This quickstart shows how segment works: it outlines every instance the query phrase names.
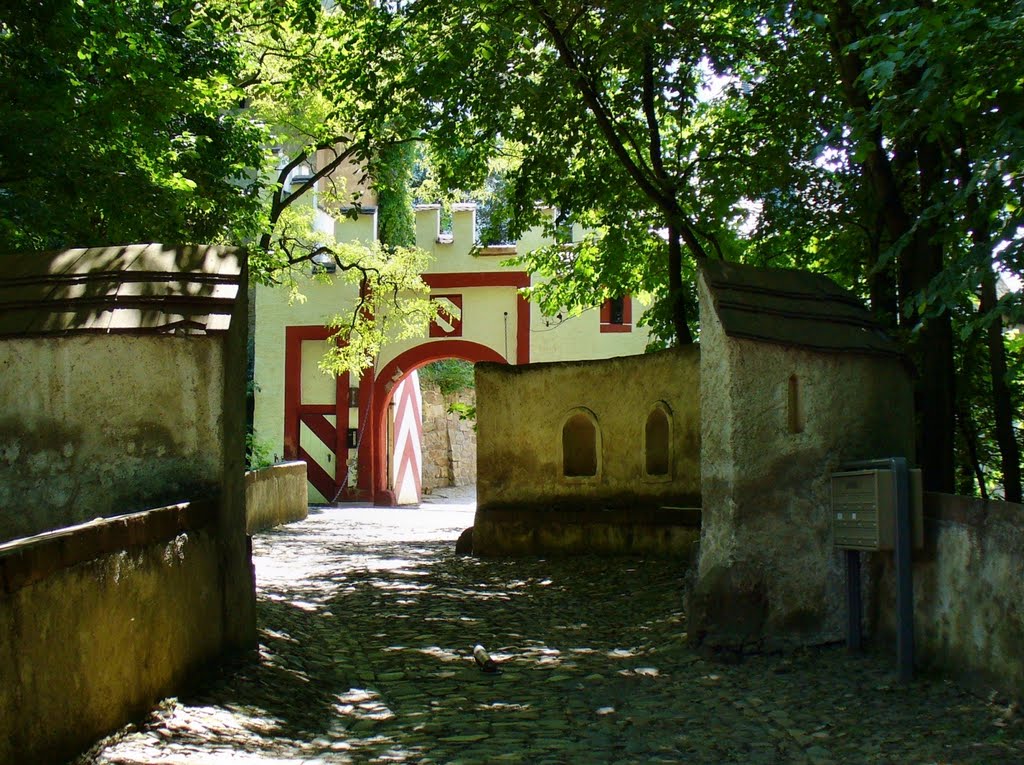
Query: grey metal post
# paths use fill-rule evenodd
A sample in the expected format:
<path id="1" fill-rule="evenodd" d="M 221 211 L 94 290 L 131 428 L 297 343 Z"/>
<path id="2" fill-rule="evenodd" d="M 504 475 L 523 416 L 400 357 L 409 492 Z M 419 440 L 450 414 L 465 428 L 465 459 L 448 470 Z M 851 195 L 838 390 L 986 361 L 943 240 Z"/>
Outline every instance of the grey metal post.
<path id="1" fill-rule="evenodd" d="M 913 587 L 912 572 L 912 536 L 909 489 L 909 471 L 906 457 L 890 457 L 889 458 L 854 462 L 843 465 L 844 469 L 879 468 L 888 467 L 893 477 L 896 508 L 896 533 L 894 554 L 897 584 L 896 599 L 898 672 L 901 682 L 907 682 L 913 678 L 914 653 Z"/>
<path id="2" fill-rule="evenodd" d="M 912 537 L 909 495 L 909 474 L 906 458 L 891 458 L 896 502 L 896 520 L 895 563 L 897 582 L 897 652 L 900 681 L 907 682 L 913 678 L 914 649 L 913 587 L 912 578 Z"/>
<path id="3" fill-rule="evenodd" d="M 847 644 L 848 652 L 852 654 L 860 653 L 862 649 L 862 633 L 861 624 L 862 618 L 861 567 L 860 552 L 856 550 L 845 550 L 846 564 L 846 580 L 847 608 Z"/>

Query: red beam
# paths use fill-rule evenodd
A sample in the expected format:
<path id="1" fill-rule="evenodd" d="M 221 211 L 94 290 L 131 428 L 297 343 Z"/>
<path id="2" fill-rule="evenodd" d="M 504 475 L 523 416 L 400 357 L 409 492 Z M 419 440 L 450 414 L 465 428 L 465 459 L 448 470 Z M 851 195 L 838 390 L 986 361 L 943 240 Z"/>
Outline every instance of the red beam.
<path id="1" fill-rule="evenodd" d="M 334 452 L 337 435 L 336 428 L 329 423 L 323 414 L 304 414 L 300 416 L 300 422 L 305 424 L 323 443 L 323 444 Z"/>
<path id="2" fill-rule="evenodd" d="M 298 450 L 298 459 L 306 462 L 307 468 L 307 480 L 324 496 L 327 501 L 332 501 L 334 493 L 333 489 L 334 483 L 334 479 L 314 460 L 310 456 L 301 446 Z"/>
<path id="3" fill-rule="evenodd" d="M 422 274 L 422 279 L 431 289 L 441 289 L 483 287 L 509 287 L 522 288 L 530 286 L 530 275 L 526 272 L 499 271 L 495 272 L 437 273 Z"/>

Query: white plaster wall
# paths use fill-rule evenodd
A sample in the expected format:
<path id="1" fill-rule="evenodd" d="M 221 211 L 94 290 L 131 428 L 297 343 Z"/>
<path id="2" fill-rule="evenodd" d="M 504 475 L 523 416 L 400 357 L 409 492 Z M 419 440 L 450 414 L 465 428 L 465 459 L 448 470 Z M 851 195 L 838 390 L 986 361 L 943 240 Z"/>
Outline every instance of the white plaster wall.
<path id="1" fill-rule="evenodd" d="M 276 458 L 283 458 L 284 430 L 285 339 L 287 326 L 323 326 L 333 314 L 350 310 L 355 303 L 356 291 L 352 285 L 338 283 L 327 285 L 307 280 L 301 287 L 306 300 L 289 302 L 288 290 L 260 285 L 256 288 L 254 381 L 256 386 L 254 418 L 254 428 L 257 438 L 270 444 Z M 315 360 L 303 358 L 303 362 L 315 366 Z M 322 376 L 315 372 L 314 377 Z"/>
<path id="2" fill-rule="evenodd" d="M 463 336 L 451 339 L 475 342 L 485 346 L 514 363 L 518 333 L 516 316 L 517 298 L 514 290 L 506 287 L 436 289 L 436 294 L 461 294 L 463 298 Z M 380 369 L 405 351 L 428 342 L 445 342 L 444 338 L 415 338 L 387 344 L 379 353 L 377 368 Z"/>
<path id="3" fill-rule="evenodd" d="M 323 326 L 331 316 L 351 311 L 357 296 L 355 287 L 338 283 L 329 285 L 300 278 L 300 291 L 305 298 L 289 302 L 288 290 L 259 285 L 255 291 L 255 347 L 254 378 L 256 386 L 254 424 L 257 438 L 270 444 L 277 457 L 283 457 L 285 333 L 286 326 L 312 325 Z M 643 353 L 649 333 L 635 328 L 632 333 L 599 333 L 599 310 L 594 309 L 547 332 L 537 306 L 530 305 L 531 361 L 579 360 L 611 357 Z M 518 301 L 513 287 L 458 287 L 434 289 L 435 294 L 463 294 L 464 340 L 481 343 L 516 364 L 518 333 Z M 476 211 L 469 205 L 453 210 L 454 238 L 449 244 L 437 242 L 440 208 L 434 204 L 416 209 L 417 245 L 433 255 L 427 273 L 499 273 L 511 270 L 501 265 L 505 257 L 474 255 L 473 219 Z M 354 222 L 343 218 L 336 222 L 335 235 L 339 241 L 369 241 L 373 231 L 372 216 L 362 216 Z M 378 358 L 378 369 L 408 349 L 433 340 L 426 337 L 387 344 Z M 522 253 L 551 242 L 540 227 L 533 227 L 521 239 L 518 249 Z M 644 310 L 638 300 L 633 301 L 634 326 Z"/>
<path id="4" fill-rule="evenodd" d="M 438 241 L 438 233 L 440 229 L 440 207 L 433 205 L 416 208 L 416 222 L 417 246 L 433 256 L 428 273 L 455 273 L 498 272 L 510 270 L 501 266 L 505 258 L 486 256 L 477 256 L 472 254 L 475 247 L 475 207 L 467 206 L 456 206 L 452 212 L 452 221 L 451 240 Z"/>
<path id="5" fill-rule="evenodd" d="M 600 308 L 590 309 L 559 324 L 545 325 L 545 318 L 536 304 L 531 304 L 531 362 L 597 359 L 640 354 L 644 353 L 650 333 L 646 327 L 637 328 L 636 323 L 646 310 L 637 298 L 631 298 L 633 331 L 628 333 L 600 333 Z"/>

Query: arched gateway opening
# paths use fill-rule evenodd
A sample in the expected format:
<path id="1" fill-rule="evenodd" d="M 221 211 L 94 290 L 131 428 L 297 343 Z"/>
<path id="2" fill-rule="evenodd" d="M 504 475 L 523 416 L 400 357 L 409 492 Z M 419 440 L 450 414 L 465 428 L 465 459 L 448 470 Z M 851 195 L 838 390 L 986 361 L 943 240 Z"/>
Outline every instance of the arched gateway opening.
<path id="1" fill-rule="evenodd" d="M 360 471 L 360 488 L 364 488 L 371 493 L 375 504 L 390 506 L 397 504 L 395 493 L 389 485 L 388 477 L 391 471 L 389 442 L 392 436 L 389 432 L 390 413 L 389 408 L 396 390 L 404 379 L 413 371 L 435 361 L 454 358 L 474 363 L 484 361 L 508 363 L 503 356 L 488 346 L 466 340 L 441 340 L 420 345 L 403 352 L 383 366 L 374 381 L 370 410 L 371 414 L 366 463 L 361 448 L 360 463 L 368 466 L 367 475 Z"/>

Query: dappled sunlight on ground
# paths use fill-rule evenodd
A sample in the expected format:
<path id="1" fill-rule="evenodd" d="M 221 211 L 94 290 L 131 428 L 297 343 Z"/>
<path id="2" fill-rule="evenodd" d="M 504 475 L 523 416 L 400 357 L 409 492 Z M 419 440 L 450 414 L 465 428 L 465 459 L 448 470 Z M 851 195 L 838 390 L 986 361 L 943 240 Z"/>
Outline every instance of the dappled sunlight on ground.
<path id="1" fill-rule="evenodd" d="M 906 689 L 891 682 L 892 663 L 886 656 L 851 660 L 840 650 L 813 651 L 789 657 L 751 657 L 736 667 L 710 663 L 687 647 L 683 607 L 684 565 L 672 561 L 627 559 L 482 560 L 454 555 L 454 540 L 472 521 L 472 509 L 428 505 L 421 509 L 346 508 L 317 510 L 305 521 L 256 537 L 253 550 L 259 586 L 259 657 L 226 667 L 194 695 L 166 702 L 146 723 L 124 730 L 83 761 L 91 763 L 455 763 L 642 763 L 1024 762 L 1020 725 L 1002 709 L 940 682 L 919 681 Z M 500 673 L 481 673 L 471 655 L 480 642 L 498 663 Z"/>

